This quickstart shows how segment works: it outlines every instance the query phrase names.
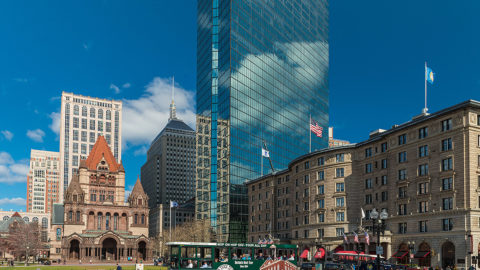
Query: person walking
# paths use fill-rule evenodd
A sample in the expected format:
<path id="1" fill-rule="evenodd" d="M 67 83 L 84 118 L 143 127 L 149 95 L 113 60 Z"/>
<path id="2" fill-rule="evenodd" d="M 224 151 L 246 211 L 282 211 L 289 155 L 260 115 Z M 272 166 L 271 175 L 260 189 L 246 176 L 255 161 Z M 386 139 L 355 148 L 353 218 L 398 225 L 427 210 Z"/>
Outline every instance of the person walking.
<path id="1" fill-rule="evenodd" d="M 116 270 L 122 270 L 122 268 L 117 262 L 117 265 Z"/>

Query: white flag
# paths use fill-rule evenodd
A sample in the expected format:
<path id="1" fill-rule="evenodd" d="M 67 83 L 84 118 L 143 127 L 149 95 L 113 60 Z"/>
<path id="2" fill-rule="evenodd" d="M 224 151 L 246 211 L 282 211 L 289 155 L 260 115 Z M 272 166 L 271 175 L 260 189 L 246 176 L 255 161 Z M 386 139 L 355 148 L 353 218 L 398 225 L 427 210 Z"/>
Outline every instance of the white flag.
<path id="1" fill-rule="evenodd" d="M 263 157 L 267 157 L 268 159 L 269 155 L 269 151 L 265 149 L 262 148 L 262 155 Z"/>
<path id="2" fill-rule="evenodd" d="M 366 216 L 364 211 L 362 207 L 361 210 L 362 219 L 364 219 Z"/>

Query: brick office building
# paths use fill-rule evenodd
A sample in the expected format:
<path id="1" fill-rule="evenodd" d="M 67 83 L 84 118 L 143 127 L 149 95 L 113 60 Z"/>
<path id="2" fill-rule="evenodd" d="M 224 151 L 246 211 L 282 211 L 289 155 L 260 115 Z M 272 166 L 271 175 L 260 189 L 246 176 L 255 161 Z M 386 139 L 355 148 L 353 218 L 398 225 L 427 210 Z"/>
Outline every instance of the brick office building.
<path id="1" fill-rule="evenodd" d="M 317 151 L 300 157 L 291 162 L 286 170 L 248 182 L 250 219 L 248 240 L 254 241 L 271 233 L 282 241 L 298 243 L 313 250 L 319 246 L 327 246 L 327 250 L 341 249 L 360 250 L 370 253 L 375 251 L 376 238 L 371 229 L 370 211 L 374 208 L 388 211 L 387 232 L 380 240 L 387 258 L 397 257 L 397 261 L 408 263 L 409 253 L 414 252 L 414 263 L 424 266 L 437 266 L 456 265 L 461 268 L 471 266 L 471 255 L 477 256 L 480 245 L 480 102 L 470 100 L 431 114 L 422 114 L 401 125 L 394 125 L 391 129 L 372 132 L 367 140 L 356 144 Z M 358 234 L 361 243 L 353 244 L 353 231 Z M 366 246 L 364 238 L 365 230 L 370 237 L 370 246 Z M 351 243 L 345 244 L 343 240 L 344 232 Z M 362 208 L 367 218 L 362 219 Z M 409 243 L 415 249 L 409 250 Z"/>
<path id="2" fill-rule="evenodd" d="M 53 250 L 57 257 L 72 261 L 101 261 L 112 262 L 125 261 L 131 257 L 133 261 L 148 260 L 152 257 L 151 243 L 148 234 L 148 197 L 144 191 L 138 179 L 126 203 L 125 200 L 125 172 L 122 164 L 117 163 L 104 138 L 100 136 L 86 160 L 81 161 L 78 173 L 74 175 L 66 191 L 64 201 L 63 221 L 56 221 L 54 226 L 56 241 L 61 241 L 61 248 Z M 55 215 L 52 219 L 56 219 Z"/>

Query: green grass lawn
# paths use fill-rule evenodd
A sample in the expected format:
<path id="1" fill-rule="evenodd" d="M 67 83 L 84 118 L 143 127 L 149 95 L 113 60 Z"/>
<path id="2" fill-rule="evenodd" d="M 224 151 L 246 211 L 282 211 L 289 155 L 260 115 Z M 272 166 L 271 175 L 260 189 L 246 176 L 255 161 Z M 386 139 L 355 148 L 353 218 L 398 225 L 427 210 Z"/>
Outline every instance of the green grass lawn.
<path id="1" fill-rule="evenodd" d="M 23 267 L 20 265 L 13 267 L 1 267 L 0 269 L 19 269 L 34 270 L 38 269 L 55 270 L 71 270 L 69 269 L 76 270 L 114 270 L 116 269 L 116 265 L 100 265 L 94 266 L 96 265 L 88 266 L 71 266 L 67 265 L 61 266 L 54 265 L 50 266 L 33 266 Z M 167 267 L 153 266 L 144 266 L 144 270 L 164 270 L 168 269 Z M 133 265 L 122 266 L 122 270 L 135 270 L 135 266 Z"/>

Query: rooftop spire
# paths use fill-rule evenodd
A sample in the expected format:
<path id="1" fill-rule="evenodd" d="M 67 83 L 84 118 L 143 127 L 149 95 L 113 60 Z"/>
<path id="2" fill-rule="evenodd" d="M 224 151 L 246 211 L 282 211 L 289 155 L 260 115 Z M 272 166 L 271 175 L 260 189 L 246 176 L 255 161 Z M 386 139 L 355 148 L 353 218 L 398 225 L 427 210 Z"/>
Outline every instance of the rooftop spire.
<path id="1" fill-rule="evenodd" d="M 176 107 L 174 101 L 174 89 L 175 91 L 174 82 L 174 76 L 172 79 L 172 101 L 170 105 L 170 115 L 169 120 L 176 119 Z"/>

